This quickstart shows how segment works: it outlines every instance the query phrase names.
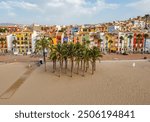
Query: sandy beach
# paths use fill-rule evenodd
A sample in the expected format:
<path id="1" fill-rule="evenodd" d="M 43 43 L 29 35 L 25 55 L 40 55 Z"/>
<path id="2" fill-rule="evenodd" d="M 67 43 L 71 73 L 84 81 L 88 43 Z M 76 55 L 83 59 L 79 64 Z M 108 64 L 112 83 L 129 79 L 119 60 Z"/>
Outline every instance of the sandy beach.
<path id="1" fill-rule="evenodd" d="M 26 63 L 20 63 L 0 64 L 0 104 L 5 105 L 9 104 L 14 105 L 18 104 L 25 105 L 23 104 L 32 105 L 67 105 L 65 104 L 74 105 L 78 104 L 83 105 L 83 104 L 90 105 L 129 105 L 150 104 L 150 62 L 145 60 L 141 61 L 135 61 L 136 67 L 135 65 L 134 69 L 132 65 L 134 61 L 109 61 L 111 62 L 104 61 L 100 63 L 97 63 L 97 70 L 93 76 L 90 71 L 83 77 L 80 75 L 73 74 L 73 78 L 69 77 L 69 71 L 66 76 L 64 73 L 59 79 L 56 72 L 54 75 L 52 72 L 52 64 L 49 62 L 47 67 L 48 71 L 44 73 L 44 67 L 42 66 L 35 68 L 32 72 L 26 73 L 32 69 L 27 68 L 28 64 Z M 25 80 L 16 87 L 14 87 L 19 80 L 19 78 Z M 14 88 L 14 91 L 10 90 Z"/>

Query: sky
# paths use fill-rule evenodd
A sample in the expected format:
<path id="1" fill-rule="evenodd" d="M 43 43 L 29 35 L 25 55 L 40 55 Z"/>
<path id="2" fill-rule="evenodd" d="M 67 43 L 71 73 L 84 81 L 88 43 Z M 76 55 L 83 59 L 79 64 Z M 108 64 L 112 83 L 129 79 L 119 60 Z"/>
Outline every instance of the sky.
<path id="1" fill-rule="evenodd" d="M 28 24 L 32 24 L 34 23 L 39 24 L 56 25 L 60 25 L 81 24 L 95 24 L 99 23 L 116 21 L 120 20 L 124 20 L 135 17 L 140 15 L 143 16 L 146 14 L 150 14 L 150 0 L 0 0 L 0 23 L 7 23 Z"/>

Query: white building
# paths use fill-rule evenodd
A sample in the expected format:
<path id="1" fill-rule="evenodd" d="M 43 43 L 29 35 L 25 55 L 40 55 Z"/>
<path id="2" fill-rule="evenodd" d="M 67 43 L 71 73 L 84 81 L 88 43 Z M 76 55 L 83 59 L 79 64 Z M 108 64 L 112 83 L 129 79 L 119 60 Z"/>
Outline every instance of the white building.
<path id="1" fill-rule="evenodd" d="M 101 50 L 102 52 L 106 52 L 107 50 L 106 51 L 107 47 L 107 41 L 105 35 L 106 34 L 102 32 L 101 34 L 100 32 L 100 39 L 102 39 L 101 46 Z"/>
<path id="2" fill-rule="evenodd" d="M 37 38 L 37 37 L 40 33 L 41 32 L 33 31 L 32 36 L 31 35 L 32 41 L 31 39 L 32 43 L 32 53 L 35 52 L 35 45 Z"/>
<path id="3" fill-rule="evenodd" d="M 15 37 L 11 34 L 9 35 L 7 35 L 7 50 L 9 51 L 13 51 L 13 44 L 12 43 Z"/>
<path id="4" fill-rule="evenodd" d="M 150 38 L 146 39 L 145 51 L 149 53 L 150 53 Z"/>
<path id="5" fill-rule="evenodd" d="M 57 31 L 60 31 L 62 28 L 60 25 L 56 25 Z"/>
<path id="6" fill-rule="evenodd" d="M 120 26 L 115 25 L 113 26 L 109 26 L 108 28 L 108 32 L 111 33 L 112 33 L 121 29 Z"/>
<path id="7" fill-rule="evenodd" d="M 121 32 L 119 32 L 118 35 L 118 52 L 120 53 L 124 53 L 125 51 L 124 52 L 125 40 L 125 33 Z M 124 37 L 123 38 L 121 41 L 120 37 Z"/>

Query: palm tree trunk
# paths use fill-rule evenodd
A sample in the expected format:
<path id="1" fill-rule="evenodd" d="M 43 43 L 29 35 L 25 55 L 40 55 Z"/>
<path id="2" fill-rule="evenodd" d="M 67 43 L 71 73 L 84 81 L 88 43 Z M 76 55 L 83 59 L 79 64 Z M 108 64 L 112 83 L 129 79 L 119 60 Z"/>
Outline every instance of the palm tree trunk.
<path id="1" fill-rule="evenodd" d="M 83 78 L 85 75 L 85 69 L 86 61 L 84 59 L 83 66 Z"/>
<path id="2" fill-rule="evenodd" d="M 54 68 L 56 72 L 56 59 L 54 62 Z"/>
<path id="3" fill-rule="evenodd" d="M 129 49 L 130 54 L 131 52 L 131 40 L 130 38 Z"/>
<path id="4" fill-rule="evenodd" d="M 55 61 L 53 59 L 53 73 L 55 73 Z"/>
<path id="5" fill-rule="evenodd" d="M 92 61 L 92 76 L 94 73 L 94 61 Z"/>
<path id="6" fill-rule="evenodd" d="M 89 61 L 87 61 L 86 64 L 86 68 L 85 72 L 87 72 L 89 67 Z"/>
<path id="7" fill-rule="evenodd" d="M 72 78 L 73 70 L 73 65 L 74 67 L 73 63 L 73 59 L 71 59 L 71 76 Z"/>
<path id="8" fill-rule="evenodd" d="M 26 52 L 26 43 L 24 46 L 24 56 Z"/>
<path id="9" fill-rule="evenodd" d="M 69 60 L 65 59 L 65 75 L 67 73 L 68 61 Z"/>
<path id="10" fill-rule="evenodd" d="M 17 43 L 15 43 L 15 52 L 17 49 Z"/>
<path id="11" fill-rule="evenodd" d="M 43 51 L 43 57 L 45 68 L 45 73 L 47 71 L 46 66 L 46 57 L 44 49 Z"/>
<path id="12" fill-rule="evenodd" d="M 60 65 L 59 72 L 59 76 L 60 78 L 62 67 L 62 60 L 59 61 Z"/>
<path id="13" fill-rule="evenodd" d="M 82 67 L 83 63 L 83 60 L 81 60 L 81 71 L 82 69 L 83 65 Z"/>
<path id="14" fill-rule="evenodd" d="M 47 71 L 46 64 L 46 60 L 44 64 L 45 64 L 45 73 Z"/>
<path id="15" fill-rule="evenodd" d="M 79 74 L 79 61 L 77 61 L 77 74 Z"/>
<path id="16" fill-rule="evenodd" d="M 95 70 L 96 72 L 96 60 L 94 58 L 92 61 L 92 76 L 94 73 Z"/>
<path id="17" fill-rule="evenodd" d="M 96 61 L 94 61 L 94 71 L 96 71 Z"/>
<path id="18" fill-rule="evenodd" d="M 62 59 L 62 69 L 63 67 L 64 59 Z"/>

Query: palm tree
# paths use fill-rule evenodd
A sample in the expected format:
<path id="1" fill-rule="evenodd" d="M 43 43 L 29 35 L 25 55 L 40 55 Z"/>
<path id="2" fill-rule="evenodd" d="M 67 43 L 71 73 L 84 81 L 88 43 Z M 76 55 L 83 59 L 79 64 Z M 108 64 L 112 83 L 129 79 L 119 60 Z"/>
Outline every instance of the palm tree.
<path id="1" fill-rule="evenodd" d="M 129 42 L 129 47 L 131 50 L 131 41 L 133 37 L 134 36 L 130 35 L 128 36 Z"/>
<path id="2" fill-rule="evenodd" d="M 64 59 L 61 59 L 65 61 L 65 75 L 67 73 L 68 61 L 68 46 L 67 42 L 64 42 L 62 45 L 62 58 Z M 62 65 L 63 67 L 63 64 Z"/>
<path id="3" fill-rule="evenodd" d="M 108 42 L 110 46 L 109 48 L 109 52 L 111 52 L 112 45 L 113 41 L 112 40 L 108 40 L 110 41 Z"/>
<path id="4" fill-rule="evenodd" d="M 76 49 L 75 50 L 75 45 L 72 43 L 71 42 L 68 46 L 68 57 L 70 58 L 71 64 L 71 78 L 72 76 L 74 65 L 74 60 Z"/>
<path id="5" fill-rule="evenodd" d="M 59 62 L 60 67 L 59 70 L 59 77 L 60 77 L 62 69 L 62 66 L 63 56 L 62 52 L 63 53 L 62 49 L 62 45 L 63 44 L 59 43 L 57 44 L 55 50 L 56 48 L 56 53 L 57 59 Z"/>
<path id="6" fill-rule="evenodd" d="M 124 39 L 123 35 L 122 37 L 121 35 L 120 38 L 121 49 L 122 51 L 122 42 Z"/>
<path id="7" fill-rule="evenodd" d="M 15 37 L 14 38 L 12 42 L 13 45 L 15 45 L 14 50 L 15 51 L 16 51 L 17 45 L 17 41 Z"/>
<path id="8" fill-rule="evenodd" d="M 98 47 L 94 46 L 91 50 L 90 48 L 90 55 L 92 67 L 92 76 L 94 73 L 95 70 L 96 72 L 96 60 L 100 60 L 100 56 L 101 58 L 102 56 Z"/>
<path id="9" fill-rule="evenodd" d="M 146 50 L 145 51 L 146 45 L 146 41 L 149 36 L 148 34 L 144 34 L 144 40 L 145 38 L 144 45 L 144 54 Z"/>
<path id="10" fill-rule="evenodd" d="M 106 45 L 105 43 L 106 47 L 106 51 L 108 52 L 108 36 L 106 36 Z"/>
<path id="11" fill-rule="evenodd" d="M 82 54 L 82 47 L 81 49 L 82 46 L 78 41 L 75 45 L 75 51 L 76 49 L 75 54 L 75 60 L 77 64 L 77 74 L 79 74 L 79 64 L 81 60 L 83 55 Z"/>
<path id="12" fill-rule="evenodd" d="M 47 71 L 46 66 L 46 52 L 44 51 L 49 50 L 50 46 L 51 46 L 50 43 L 51 39 L 45 36 L 41 35 L 40 34 L 40 39 L 36 41 L 35 45 L 36 51 L 42 51 L 43 53 L 43 58 L 45 66 L 45 71 Z"/>
<path id="13" fill-rule="evenodd" d="M 49 59 L 53 61 L 53 72 L 54 74 L 56 70 L 56 66 L 57 56 L 57 52 L 53 45 L 52 44 L 51 49 Z"/>
<path id="14" fill-rule="evenodd" d="M 89 67 L 90 53 L 90 51 L 88 47 L 87 49 L 84 45 L 83 50 L 83 57 L 82 55 L 83 59 L 83 76 L 85 76 L 85 71 L 86 73 Z"/>

